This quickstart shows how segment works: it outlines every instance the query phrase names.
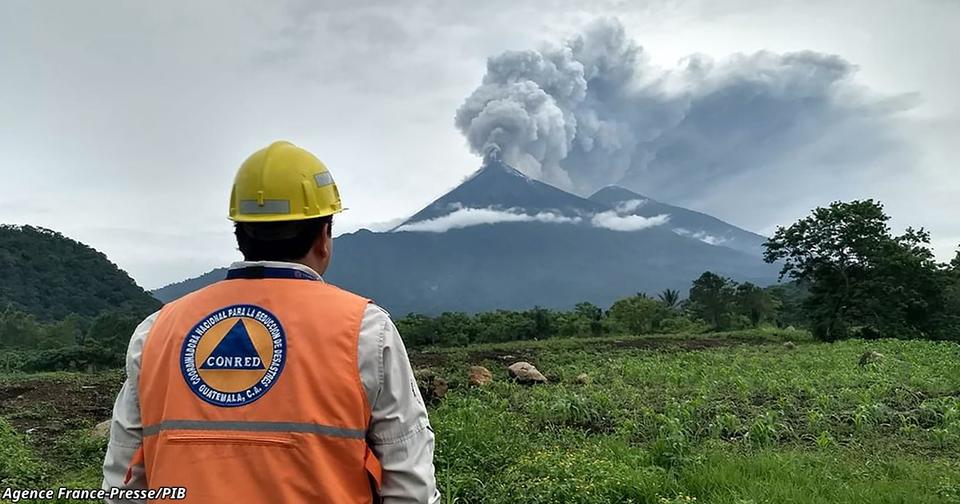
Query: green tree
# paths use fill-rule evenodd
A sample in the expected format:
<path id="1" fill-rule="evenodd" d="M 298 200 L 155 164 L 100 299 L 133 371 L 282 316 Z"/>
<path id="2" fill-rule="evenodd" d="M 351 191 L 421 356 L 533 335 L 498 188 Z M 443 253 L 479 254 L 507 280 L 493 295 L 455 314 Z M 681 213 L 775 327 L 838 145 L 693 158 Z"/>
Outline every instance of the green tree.
<path id="1" fill-rule="evenodd" d="M 603 310 L 599 307 L 589 302 L 581 302 L 576 305 L 573 312 L 578 316 L 587 320 L 599 322 L 603 316 Z"/>
<path id="2" fill-rule="evenodd" d="M 552 337 L 557 332 L 557 326 L 554 313 L 547 309 L 538 306 L 524 313 L 525 315 L 533 321 L 533 339 L 540 339 Z"/>
<path id="3" fill-rule="evenodd" d="M 633 334 L 637 335 L 649 333 L 659 328 L 659 323 L 667 316 L 668 310 L 662 302 L 647 297 L 635 296 L 619 300 L 612 305 L 609 311 L 610 317 L 624 329 Z"/>
<path id="4" fill-rule="evenodd" d="M 436 323 L 433 318 L 422 314 L 411 313 L 396 322 L 396 325 L 406 344 L 412 347 L 426 346 L 439 343 L 439 337 L 437 333 Z"/>
<path id="5" fill-rule="evenodd" d="M 960 333 L 960 249 L 956 255 L 944 269 L 944 318 L 943 323 L 947 331 L 951 332 L 955 335 Z"/>
<path id="6" fill-rule="evenodd" d="M 749 282 L 737 285 L 735 292 L 735 300 L 737 311 L 748 319 L 753 327 L 757 327 L 760 323 L 775 320 L 779 302 L 765 290 Z"/>
<path id="7" fill-rule="evenodd" d="M 14 348 L 21 349 L 36 348 L 44 332 L 44 328 L 32 314 L 25 313 L 9 305 L 0 313 L 0 348 Z"/>
<path id="8" fill-rule="evenodd" d="M 41 340 L 37 347 L 45 349 L 63 348 L 82 344 L 84 336 L 89 324 L 89 320 L 76 314 L 70 314 L 64 319 L 53 324 L 47 325 L 45 329 L 45 335 Z"/>
<path id="9" fill-rule="evenodd" d="M 436 343 L 447 345 L 460 345 L 467 344 L 475 338 L 474 321 L 469 314 L 461 312 L 445 312 L 435 318 Z"/>
<path id="10" fill-rule="evenodd" d="M 660 300 L 666 307 L 670 309 L 676 309 L 679 305 L 680 299 L 680 295 L 679 291 L 672 289 L 667 288 L 662 292 L 658 296 Z"/>
<path id="11" fill-rule="evenodd" d="M 604 334 L 606 328 L 603 322 L 603 311 L 600 307 L 588 302 L 581 302 L 576 305 L 574 309 L 575 323 L 579 325 L 585 326 L 587 333 L 592 336 L 598 336 Z"/>
<path id="12" fill-rule="evenodd" d="M 781 278 L 788 276 L 809 286 L 810 294 L 804 306 L 813 325 L 814 334 L 824 340 L 830 341 L 849 336 L 851 326 L 893 336 L 923 336 L 935 331 L 941 323 L 944 304 L 944 277 L 929 248 L 930 238 L 926 231 L 908 228 L 903 236 L 892 237 L 888 224 L 889 219 L 880 203 L 873 200 L 847 202 L 836 202 L 825 208 L 816 208 L 811 215 L 786 228 L 781 227 L 765 245 L 764 259 L 768 262 L 782 262 Z"/>
<path id="13" fill-rule="evenodd" d="M 801 283 L 794 281 L 770 286 L 765 289 L 770 296 L 774 299 L 778 307 L 775 320 L 777 326 L 782 328 L 789 327 L 807 327 L 810 321 L 804 308 L 804 303 L 810 294 L 808 288 Z"/>
<path id="14" fill-rule="evenodd" d="M 715 330 L 724 330 L 731 326 L 736 297 L 736 283 L 731 280 L 708 271 L 702 274 L 692 285 L 688 298 L 688 307 L 692 313 L 706 322 Z"/>
<path id="15" fill-rule="evenodd" d="M 138 317 L 123 313 L 113 312 L 106 312 L 95 318 L 91 324 L 84 338 L 82 347 L 97 354 L 102 355 L 102 359 L 92 363 L 98 367 L 118 367 L 124 364 L 126 351 L 132 334 L 140 321 Z"/>

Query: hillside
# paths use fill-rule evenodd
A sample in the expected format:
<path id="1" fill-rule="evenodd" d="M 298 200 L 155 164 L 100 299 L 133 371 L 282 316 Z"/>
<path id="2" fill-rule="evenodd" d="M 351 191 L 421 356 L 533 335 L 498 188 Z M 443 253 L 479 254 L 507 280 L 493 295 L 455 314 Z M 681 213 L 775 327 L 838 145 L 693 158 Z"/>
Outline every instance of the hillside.
<path id="1" fill-rule="evenodd" d="M 61 319 L 72 313 L 84 316 L 94 316 L 107 310 L 119 310 L 145 316 L 161 305 L 104 255 L 90 247 L 50 230 L 29 226 L 0 225 L 0 299 L 0 308 L 9 306 L 45 321 Z"/>
<path id="2" fill-rule="evenodd" d="M 648 217 L 665 214 L 670 216 L 670 228 L 679 235 L 694 238 L 709 244 L 722 246 L 762 257 L 762 244 L 768 239 L 763 236 L 740 228 L 707 214 L 672 205 L 667 204 L 618 186 L 607 186 L 589 197 L 590 200 L 612 206 L 636 203 L 636 207 L 628 213 Z"/>
<path id="3" fill-rule="evenodd" d="M 208 285 L 225 278 L 227 269 L 225 268 L 217 268 L 199 276 L 171 284 L 165 286 L 151 291 L 152 296 L 164 303 L 169 302 Z"/>
<path id="4" fill-rule="evenodd" d="M 714 246 L 680 236 L 666 229 L 650 229 L 632 234 L 593 227 L 520 222 L 510 222 L 449 230 L 442 233 L 397 232 L 387 233 L 359 232 L 339 237 L 336 242 L 335 257 L 326 276 L 331 282 L 371 297 L 399 316 L 410 312 L 439 313 L 445 311 L 475 312 L 494 309 L 522 309 L 534 307 L 569 308 L 583 300 L 607 307 L 617 299 L 642 291 L 653 295 L 669 287 L 686 293 L 692 281 L 707 269 L 726 276 L 763 285 L 773 283 L 777 272 L 757 258 L 738 251 Z"/>

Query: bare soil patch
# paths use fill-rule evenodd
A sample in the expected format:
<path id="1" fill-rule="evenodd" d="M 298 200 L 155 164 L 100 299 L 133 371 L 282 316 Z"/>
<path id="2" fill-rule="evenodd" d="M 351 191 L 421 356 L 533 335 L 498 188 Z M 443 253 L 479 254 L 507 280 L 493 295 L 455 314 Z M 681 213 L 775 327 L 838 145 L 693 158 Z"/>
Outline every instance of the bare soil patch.
<path id="1" fill-rule="evenodd" d="M 88 428 L 111 417 L 113 402 L 122 383 L 122 376 L 118 373 L 103 373 L 101 374 L 57 376 L 44 376 L 11 382 L 0 379 L 0 414 L 12 424 L 16 430 L 27 435 L 28 441 L 42 454 L 63 434 L 72 430 Z"/>

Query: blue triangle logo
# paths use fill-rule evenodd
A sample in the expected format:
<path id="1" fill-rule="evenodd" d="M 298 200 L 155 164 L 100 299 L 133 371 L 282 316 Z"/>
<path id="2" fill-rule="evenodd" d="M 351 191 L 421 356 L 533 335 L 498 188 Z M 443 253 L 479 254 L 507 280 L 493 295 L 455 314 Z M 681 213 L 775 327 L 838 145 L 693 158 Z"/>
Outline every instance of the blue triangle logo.
<path id="1" fill-rule="evenodd" d="M 255 370 L 264 369 L 263 363 L 250 338 L 242 319 L 237 321 L 227 334 L 219 343 L 213 351 L 205 360 L 199 369 L 222 370 Z"/>

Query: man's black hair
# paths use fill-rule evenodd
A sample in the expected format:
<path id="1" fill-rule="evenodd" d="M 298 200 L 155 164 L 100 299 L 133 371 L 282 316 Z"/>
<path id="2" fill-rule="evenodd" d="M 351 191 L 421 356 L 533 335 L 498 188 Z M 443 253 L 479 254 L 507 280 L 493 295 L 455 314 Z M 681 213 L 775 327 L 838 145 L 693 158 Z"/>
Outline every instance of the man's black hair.
<path id="1" fill-rule="evenodd" d="M 246 261 L 297 261 L 306 255 L 321 232 L 325 227 L 328 236 L 332 236 L 332 216 L 317 218 L 299 221 L 251 223 L 247 222 L 235 222 L 235 234 L 239 248 Z"/>

